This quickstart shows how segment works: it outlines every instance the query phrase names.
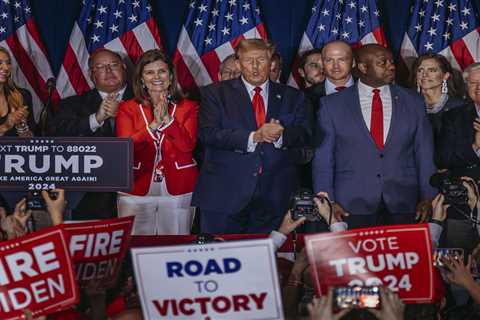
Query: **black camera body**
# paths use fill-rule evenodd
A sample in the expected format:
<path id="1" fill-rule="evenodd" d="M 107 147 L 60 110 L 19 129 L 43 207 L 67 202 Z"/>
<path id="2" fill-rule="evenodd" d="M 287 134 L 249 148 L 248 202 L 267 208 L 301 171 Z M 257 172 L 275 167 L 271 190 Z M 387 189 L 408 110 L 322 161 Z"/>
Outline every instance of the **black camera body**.
<path id="1" fill-rule="evenodd" d="M 430 182 L 431 185 L 439 190 L 445 197 L 444 204 L 450 204 L 458 206 L 463 206 L 468 204 L 468 192 L 467 188 L 463 185 L 463 181 L 460 176 L 454 175 L 448 172 L 444 172 L 442 173 L 436 173 L 431 177 Z"/>
<path id="2" fill-rule="evenodd" d="M 28 192 L 27 191 L 26 200 L 27 204 L 26 202 L 27 209 L 36 210 L 46 210 L 46 204 L 41 194 L 41 190 L 33 190 Z M 48 191 L 49 197 L 53 200 L 55 200 L 58 196 L 57 192 Z"/>
<path id="3" fill-rule="evenodd" d="M 303 217 L 305 217 L 307 221 L 314 222 L 318 222 L 323 220 L 321 216 L 318 211 L 317 207 L 313 200 L 315 196 L 311 190 L 305 189 L 301 189 L 295 193 L 292 198 L 291 213 L 293 220 L 297 220 Z"/>

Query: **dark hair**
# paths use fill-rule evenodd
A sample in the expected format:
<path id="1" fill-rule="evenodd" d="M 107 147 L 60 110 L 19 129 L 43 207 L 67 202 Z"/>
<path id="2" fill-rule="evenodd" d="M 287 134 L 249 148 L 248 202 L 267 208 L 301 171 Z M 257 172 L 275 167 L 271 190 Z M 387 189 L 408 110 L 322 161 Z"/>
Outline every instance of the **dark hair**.
<path id="1" fill-rule="evenodd" d="M 322 49 L 318 48 L 314 48 L 304 52 L 301 56 L 299 60 L 298 68 L 303 69 L 304 69 L 307 59 L 310 55 L 316 54 L 320 54 L 322 53 Z"/>
<path id="2" fill-rule="evenodd" d="M 272 61 L 276 60 L 278 61 L 279 69 L 282 69 L 283 63 L 283 59 L 281 55 L 278 51 L 275 51 L 272 56 Z"/>
<path id="3" fill-rule="evenodd" d="M 174 102 L 178 102 L 183 96 L 178 84 L 174 66 L 172 62 L 168 58 L 166 54 L 162 51 L 158 49 L 153 49 L 145 52 L 139 59 L 135 67 L 132 86 L 135 98 L 141 103 L 150 102 L 150 97 L 148 92 L 142 82 L 142 76 L 144 68 L 146 65 L 156 61 L 161 61 L 167 64 L 170 75 L 170 85 L 168 89 L 168 92 L 171 98 Z"/>
<path id="4" fill-rule="evenodd" d="M 417 72 L 419 67 L 423 61 L 431 59 L 436 61 L 440 69 L 444 73 L 449 73 L 450 77 L 447 79 L 448 93 L 451 96 L 462 97 L 464 92 L 464 88 L 463 81 L 461 81 L 461 75 L 452 68 L 447 58 L 442 55 L 438 54 L 431 53 L 427 53 L 420 56 L 414 62 L 410 76 L 410 86 L 415 89 L 417 88 Z"/>

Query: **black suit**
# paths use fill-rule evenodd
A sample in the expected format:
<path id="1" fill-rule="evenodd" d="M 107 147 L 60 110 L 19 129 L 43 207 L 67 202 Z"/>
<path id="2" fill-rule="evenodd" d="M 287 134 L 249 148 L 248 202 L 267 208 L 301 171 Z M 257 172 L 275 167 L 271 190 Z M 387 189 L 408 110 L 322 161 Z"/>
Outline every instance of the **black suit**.
<path id="1" fill-rule="evenodd" d="M 54 135 L 59 136 L 92 137 L 112 137 L 116 136 L 111 121 L 106 120 L 101 127 L 94 132 L 90 129 L 90 124 L 89 119 L 90 115 L 97 112 L 102 102 L 102 98 L 96 89 L 93 89 L 80 96 L 75 96 L 69 97 L 61 101 L 58 108 L 58 113 L 55 118 L 54 131 Z M 72 218 L 75 220 L 82 220 L 97 219 L 115 217 L 117 214 L 116 193 L 108 192 L 87 192 L 80 201 L 78 205 L 72 210 Z M 128 86 L 123 95 L 122 100 L 129 100 L 133 95 L 131 90 Z"/>

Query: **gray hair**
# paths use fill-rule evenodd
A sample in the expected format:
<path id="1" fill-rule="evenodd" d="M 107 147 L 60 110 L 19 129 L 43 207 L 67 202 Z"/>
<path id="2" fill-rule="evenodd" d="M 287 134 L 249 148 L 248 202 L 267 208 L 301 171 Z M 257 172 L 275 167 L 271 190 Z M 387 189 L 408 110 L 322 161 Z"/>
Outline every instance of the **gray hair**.
<path id="1" fill-rule="evenodd" d="M 470 75 L 472 72 L 477 70 L 480 69 L 480 62 L 475 62 L 477 63 L 473 63 L 466 68 L 463 73 L 463 78 L 465 82 L 468 82 L 468 79 Z"/>

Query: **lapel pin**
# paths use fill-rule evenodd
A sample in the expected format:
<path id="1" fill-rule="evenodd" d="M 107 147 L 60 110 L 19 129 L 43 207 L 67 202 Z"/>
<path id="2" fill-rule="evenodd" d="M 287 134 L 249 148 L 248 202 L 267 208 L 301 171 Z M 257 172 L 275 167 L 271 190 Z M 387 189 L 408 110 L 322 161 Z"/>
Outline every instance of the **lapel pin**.
<path id="1" fill-rule="evenodd" d="M 279 94 L 277 94 L 276 97 L 277 99 L 281 99 L 281 95 Z"/>
<path id="2" fill-rule="evenodd" d="M 397 95 L 393 97 L 395 98 L 393 99 L 398 100 L 399 97 Z"/>

